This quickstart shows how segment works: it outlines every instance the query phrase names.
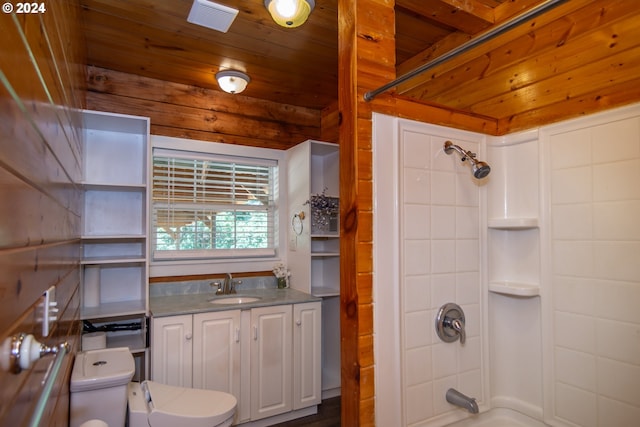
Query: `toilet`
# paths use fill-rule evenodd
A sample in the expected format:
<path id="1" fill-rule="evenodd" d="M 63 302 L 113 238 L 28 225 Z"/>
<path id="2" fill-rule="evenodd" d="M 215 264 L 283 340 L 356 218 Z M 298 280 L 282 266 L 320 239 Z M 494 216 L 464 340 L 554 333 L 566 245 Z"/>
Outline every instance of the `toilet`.
<path id="1" fill-rule="evenodd" d="M 237 401 L 233 395 L 218 391 L 187 388 L 167 385 L 151 381 L 145 381 L 141 383 L 133 383 L 128 384 L 129 418 L 129 427 L 226 427 L 231 426 L 236 411 Z"/>
<path id="2" fill-rule="evenodd" d="M 78 427 L 92 420 L 95 425 L 97 420 L 101 420 L 111 427 L 120 427 L 125 425 L 127 402 L 127 386 L 133 376 L 135 369 L 135 364 L 132 356 L 127 347 L 122 348 L 116 348 L 93 350 L 77 353 L 71 375 L 70 390 L 70 427 Z"/>
<path id="3" fill-rule="evenodd" d="M 231 425 L 236 411 L 237 401 L 233 395 L 219 391 L 194 389 L 166 385 L 150 381 L 139 383 L 131 382 L 135 369 L 133 357 L 127 347 L 92 350 L 78 353 L 72 370 L 70 389 L 71 398 L 70 411 L 70 427 L 77 427 L 99 425 L 101 421 L 111 427 L 123 427 L 128 419 L 128 427 L 226 427 Z"/>

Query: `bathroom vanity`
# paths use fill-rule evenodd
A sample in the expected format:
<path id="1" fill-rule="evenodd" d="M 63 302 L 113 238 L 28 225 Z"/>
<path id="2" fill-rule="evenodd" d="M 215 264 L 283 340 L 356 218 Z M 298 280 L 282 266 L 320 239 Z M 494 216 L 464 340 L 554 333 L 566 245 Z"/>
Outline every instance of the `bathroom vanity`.
<path id="1" fill-rule="evenodd" d="M 267 288 L 247 290 L 235 295 L 216 296 L 213 292 L 154 297 L 150 299 L 151 319 L 151 379 L 165 384 L 224 391 L 233 394 L 238 400 L 236 424 L 276 417 L 275 423 L 315 413 L 321 400 L 321 299 L 296 290 Z"/>

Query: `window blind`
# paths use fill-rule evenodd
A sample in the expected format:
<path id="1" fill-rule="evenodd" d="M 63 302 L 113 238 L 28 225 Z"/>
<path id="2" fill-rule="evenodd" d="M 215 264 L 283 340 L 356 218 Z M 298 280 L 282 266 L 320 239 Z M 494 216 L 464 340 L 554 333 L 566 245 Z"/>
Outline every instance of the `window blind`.
<path id="1" fill-rule="evenodd" d="M 173 258 L 192 258 L 246 256 L 266 256 L 275 254 L 275 214 L 276 208 L 274 196 L 276 162 L 268 160 L 210 155 L 158 149 L 153 152 L 153 185 L 152 194 L 154 259 Z"/>

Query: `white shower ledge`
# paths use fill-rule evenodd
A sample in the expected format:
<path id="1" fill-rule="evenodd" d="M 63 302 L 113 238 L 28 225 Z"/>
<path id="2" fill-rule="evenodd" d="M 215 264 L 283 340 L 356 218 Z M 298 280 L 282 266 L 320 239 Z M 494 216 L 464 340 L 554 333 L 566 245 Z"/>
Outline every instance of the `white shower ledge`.
<path id="1" fill-rule="evenodd" d="M 505 281 L 500 282 L 493 282 L 489 283 L 489 291 L 495 293 L 514 296 L 527 297 L 532 297 L 540 295 L 540 289 L 538 285 L 528 283 L 524 283 Z"/>
<path id="2" fill-rule="evenodd" d="M 538 218 L 522 217 L 518 217 L 516 218 L 490 218 L 488 221 L 488 227 L 494 229 L 530 229 L 538 227 Z"/>

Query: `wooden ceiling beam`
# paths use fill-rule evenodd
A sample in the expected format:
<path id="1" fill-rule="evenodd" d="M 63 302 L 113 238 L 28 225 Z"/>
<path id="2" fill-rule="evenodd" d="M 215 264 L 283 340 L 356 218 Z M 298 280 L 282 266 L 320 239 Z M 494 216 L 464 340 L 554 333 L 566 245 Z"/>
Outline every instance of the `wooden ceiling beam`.
<path id="1" fill-rule="evenodd" d="M 529 22 L 511 29 L 511 30 L 452 58 L 428 71 L 416 76 L 410 80 L 405 82 L 398 86 L 398 93 L 420 97 L 418 93 L 411 93 L 412 89 L 420 93 L 420 86 L 432 83 L 435 78 L 464 65 L 474 59 L 488 54 L 513 40 L 528 34 L 532 34 L 534 30 L 562 18 L 564 16 L 591 4 L 593 0 L 572 0 L 556 7 Z"/>
<path id="2" fill-rule="evenodd" d="M 399 76 L 409 72 L 430 61 L 444 54 L 461 45 L 471 39 L 472 36 L 461 32 L 453 32 L 448 35 L 413 57 L 405 61 L 397 66 L 397 75 Z"/>
<path id="3" fill-rule="evenodd" d="M 473 34 L 465 31 L 455 31 L 442 38 L 414 56 L 397 65 L 397 75 L 400 76 L 418 67 L 443 54 L 452 50 L 466 42 L 472 38 Z M 517 2 L 507 1 L 492 9 L 492 22 L 496 24 L 500 24 L 509 18 L 530 8 L 541 2 L 541 0 L 522 0 Z M 397 3 L 406 8 L 405 0 L 398 0 Z M 486 30 L 487 26 L 481 29 Z"/>
<path id="4" fill-rule="evenodd" d="M 397 5 L 441 24 L 468 34 L 475 34 L 494 24 L 494 9 L 483 3 L 473 0 L 469 0 L 462 2 L 458 0 L 397 0 Z"/>

